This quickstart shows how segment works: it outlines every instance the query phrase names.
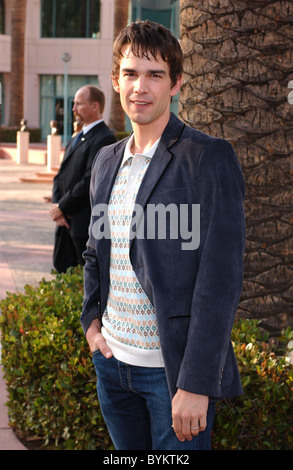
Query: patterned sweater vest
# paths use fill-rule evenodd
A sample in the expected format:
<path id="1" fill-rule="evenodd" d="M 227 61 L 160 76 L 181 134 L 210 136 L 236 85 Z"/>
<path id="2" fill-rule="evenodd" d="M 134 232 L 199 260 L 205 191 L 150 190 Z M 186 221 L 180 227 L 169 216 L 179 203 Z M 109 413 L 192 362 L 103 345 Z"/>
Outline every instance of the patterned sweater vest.
<path id="1" fill-rule="evenodd" d="M 153 306 L 143 290 L 132 267 L 129 256 L 129 235 L 133 208 L 137 192 L 149 164 L 150 158 L 137 154 L 127 159 L 118 172 L 112 191 L 109 203 L 108 211 L 111 234 L 110 279 L 109 295 L 103 318 L 102 332 L 115 358 L 131 365 L 151 367 L 164 367 L 160 346 L 155 311 Z"/>

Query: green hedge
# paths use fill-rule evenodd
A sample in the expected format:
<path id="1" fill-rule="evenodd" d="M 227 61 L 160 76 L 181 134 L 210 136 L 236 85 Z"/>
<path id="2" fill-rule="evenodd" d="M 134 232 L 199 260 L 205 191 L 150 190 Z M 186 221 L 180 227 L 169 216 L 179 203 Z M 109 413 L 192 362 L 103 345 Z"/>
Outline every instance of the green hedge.
<path id="1" fill-rule="evenodd" d="M 28 435 L 39 436 L 47 444 L 53 440 L 60 448 L 81 450 L 92 449 L 109 449 L 113 448 L 101 415 L 96 394 L 96 377 L 87 345 L 79 321 L 82 302 L 82 270 L 77 268 L 69 270 L 66 274 L 58 275 L 51 281 L 42 280 L 37 287 L 25 286 L 25 293 L 8 293 L 6 298 L 1 301 L 2 361 L 8 389 L 8 406 L 11 426 L 16 430 Z M 217 405 L 218 411 L 213 433 L 214 449 L 288 449 L 292 447 L 290 411 L 292 407 L 292 368 L 286 359 L 288 348 L 292 343 L 292 330 L 287 330 L 279 341 L 271 340 L 258 326 L 256 321 L 238 320 L 233 330 L 233 340 L 246 394 L 229 402 L 222 402 Z"/>
<path id="2" fill-rule="evenodd" d="M 19 127 L 5 127 L 1 126 L 0 133 L 0 141 L 6 143 L 16 143 L 17 137 L 17 132 L 20 130 Z M 30 134 L 30 143 L 37 143 L 41 142 L 41 129 L 39 128 L 27 128 L 27 130 Z"/>
<path id="3" fill-rule="evenodd" d="M 117 131 L 116 136 L 118 141 L 121 140 L 130 135 L 130 132 L 124 131 Z"/>
<path id="4" fill-rule="evenodd" d="M 7 127 L 1 126 L 0 131 L 0 142 L 3 143 L 16 143 L 17 137 L 17 132 L 19 131 L 19 127 Z M 30 134 L 30 143 L 38 143 L 42 141 L 42 130 L 39 128 L 27 128 L 27 130 Z M 117 140 L 121 140 L 126 137 L 130 134 L 130 132 L 122 131 L 118 131 L 117 134 Z"/>
<path id="5" fill-rule="evenodd" d="M 218 403 L 213 439 L 215 448 L 222 449 L 253 450 L 287 450 L 293 448 L 292 422 L 293 356 L 293 333 L 291 328 L 286 329 L 279 339 L 270 338 L 268 334 L 259 327 L 257 320 L 247 320 L 243 319 L 237 321 L 232 332 L 233 343 L 241 375 L 244 392 L 243 396 L 234 399 L 229 402 L 222 401 Z"/>
<path id="6" fill-rule="evenodd" d="M 10 293 L 1 303 L 2 359 L 9 395 L 8 404 L 11 426 L 17 430 L 44 438 L 46 444 L 53 441 L 67 449 L 105 449 L 110 443 L 100 411 L 96 395 L 96 379 L 88 348 L 79 321 L 82 302 L 82 275 L 79 269 L 71 269 L 65 274 L 56 276 L 55 280 L 47 282 L 43 280 L 36 289 L 26 285 L 24 294 Z"/>

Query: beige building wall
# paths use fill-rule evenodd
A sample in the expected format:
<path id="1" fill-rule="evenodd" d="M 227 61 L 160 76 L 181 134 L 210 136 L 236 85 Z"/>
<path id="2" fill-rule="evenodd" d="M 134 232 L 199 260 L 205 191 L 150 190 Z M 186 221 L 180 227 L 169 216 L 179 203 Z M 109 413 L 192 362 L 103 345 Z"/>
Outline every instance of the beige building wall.
<path id="1" fill-rule="evenodd" d="M 24 116 L 30 127 L 40 127 L 40 75 L 48 74 L 59 75 L 64 75 L 64 63 L 62 59 L 62 53 L 70 53 L 71 59 L 68 65 L 68 75 L 89 75 L 98 77 L 100 86 L 106 96 L 106 103 L 104 115 L 105 121 L 108 122 L 110 111 L 111 85 L 112 46 L 113 34 L 114 0 L 100 0 L 101 8 L 101 26 L 100 37 L 94 39 L 40 38 L 40 9 L 41 0 L 27 0 L 26 32 L 25 47 L 24 109 Z M 5 11 L 6 34 L 0 36 L 0 72 L 3 78 L 5 91 L 5 105 L 4 116 L 6 125 L 9 117 L 10 88 L 9 84 L 10 74 L 10 0 L 5 0 Z"/>

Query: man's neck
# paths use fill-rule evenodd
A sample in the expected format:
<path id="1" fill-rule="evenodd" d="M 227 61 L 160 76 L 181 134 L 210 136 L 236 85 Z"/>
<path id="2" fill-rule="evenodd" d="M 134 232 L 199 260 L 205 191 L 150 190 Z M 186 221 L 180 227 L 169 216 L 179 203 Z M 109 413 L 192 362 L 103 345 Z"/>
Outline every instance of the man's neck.
<path id="1" fill-rule="evenodd" d="M 150 125 L 142 125 L 132 122 L 132 126 L 134 135 L 133 143 L 131 149 L 132 154 L 138 153 L 142 154 L 150 148 L 161 136 L 169 120 L 169 119 L 155 123 L 151 123 Z"/>
<path id="2" fill-rule="evenodd" d="M 96 121 L 93 121 L 89 123 L 84 123 L 83 130 L 84 133 L 88 132 L 89 130 L 100 122 L 103 121 L 103 118 L 100 119 Z"/>

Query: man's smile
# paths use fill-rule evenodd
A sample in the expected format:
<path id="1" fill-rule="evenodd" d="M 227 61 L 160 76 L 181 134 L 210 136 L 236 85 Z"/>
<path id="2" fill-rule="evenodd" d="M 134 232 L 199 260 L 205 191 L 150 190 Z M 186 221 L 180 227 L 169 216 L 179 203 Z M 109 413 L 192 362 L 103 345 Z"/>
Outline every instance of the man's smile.
<path id="1" fill-rule="evenodd" d="M 151 102 L 149 101 L 142 101 L 134 99 L 129 100 L 132 101 L 130 102 L 136 105 L 142 105 L 142 106 L 151 104 Z"/>

